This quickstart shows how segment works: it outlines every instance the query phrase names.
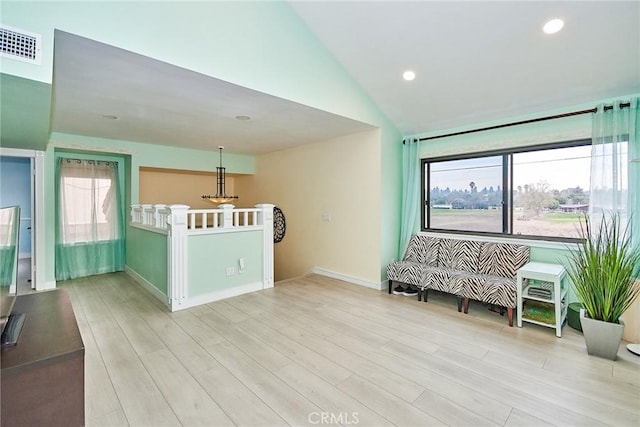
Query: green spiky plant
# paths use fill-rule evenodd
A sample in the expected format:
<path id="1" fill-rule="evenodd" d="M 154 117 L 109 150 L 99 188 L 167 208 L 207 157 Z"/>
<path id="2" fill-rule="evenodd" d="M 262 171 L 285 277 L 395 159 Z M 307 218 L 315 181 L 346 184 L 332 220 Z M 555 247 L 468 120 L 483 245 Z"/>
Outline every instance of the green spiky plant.
<path id="1" fill-rule="evenodd" d="M 594 230 L 589 218 L 585 214 L 584 223 L 580 222 L 581 237 L 585 240 L 578 244 L 577 249 L 571 249 L 569 259 L 568 274 L 573 282 L 577 296 L 586 312 L 590 318 L 616 324 L 621 315 L 628 309 L 640 292 L 640 286 L 637 281 L 640 268 L 640 246 L 634 248 L 632 241 L 628 224 L 623 228 L 618 214 L 602 215 L 598 228 Z"/>

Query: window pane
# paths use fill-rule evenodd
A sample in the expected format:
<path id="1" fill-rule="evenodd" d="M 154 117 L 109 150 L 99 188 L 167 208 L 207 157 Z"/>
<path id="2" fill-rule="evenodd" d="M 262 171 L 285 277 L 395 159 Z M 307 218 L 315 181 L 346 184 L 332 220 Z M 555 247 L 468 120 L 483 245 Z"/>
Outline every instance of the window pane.
<path id="1" fill-rule="evenodd" d="M 63 177 L 64 194 L 63 201 L 66 221 L 62 238 L 64 244 L 111 240 L 119 236 L 114 236 L 115 228 L 112 223 L 113 215 L 111 201 L 111 190 L 112 180 L 108 178 L 85 178 L 73 177 Z"/>
<path id="2" fill-rule="evenodd" d="M 589 208 L 590 164 L 591 146 L 580 146 L 513 154 L 513 201 L 514 205 L 513 220 L 513 234 L 578 238 L 579 234 L 579 220 Z"/>
<path id="3" fill-rule="evenodd" d="M 489 232 L 502 232 L 502 156 L 493 156 L 480 158 L 437 162 L 431 163 L 429 199 L 430 228 L 437 229 Z"/>

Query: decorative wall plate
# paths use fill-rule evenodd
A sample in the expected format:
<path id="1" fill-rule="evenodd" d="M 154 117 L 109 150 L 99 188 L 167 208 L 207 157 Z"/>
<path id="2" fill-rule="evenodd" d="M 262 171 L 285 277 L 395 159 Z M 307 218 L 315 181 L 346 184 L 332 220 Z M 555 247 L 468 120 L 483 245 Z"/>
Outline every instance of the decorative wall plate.
<path id="1" fill-rule="evenodd" d="M 275 206 L 274 205 L 273 212 L 273 223 L 274 243 L 278 243 L 284 239 L 286 231 L 286 224 L 285 217 L 281 209 Z"/>

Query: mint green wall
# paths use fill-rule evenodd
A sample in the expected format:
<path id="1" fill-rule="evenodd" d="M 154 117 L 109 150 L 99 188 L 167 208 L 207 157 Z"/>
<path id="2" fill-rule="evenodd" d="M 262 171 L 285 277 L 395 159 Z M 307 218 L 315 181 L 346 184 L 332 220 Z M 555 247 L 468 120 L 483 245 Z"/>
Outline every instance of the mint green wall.
<path id="1" fill-rule="evenodd" d="M 401 219 L 400 214 L 402 187 L 402 137 L 398 132 L 383 130 L 382 136 L 381 188 L 381 256 L 380 263 L 381 269 L 380 274 L 381 280 L 386 280 L 386 266 L 391 262 L 396 260 L 398 251 Z"/>
<path id="2" fill-rule="evenodd" d="M 217 160 L 217 153 L 209 151 L 172 147 L 162 145 L 141 143 L 130 141 L 114 140 L 59 133 L 51 133 L 51 145 L 66 147 L 78 150 L 101 152 L 121 153 L 129 155 L 131 163 L 129 167 L 130 179 L 128 187 L 130 203 L 137 203 L 139 199 L 139 167 L 148 167 L 178 169 L 196 171 L 214 172 Z M 253 174 L 255 169 L 255 156 L 230 153 L 225 153 L 225 165 L 228 173 L 247 174 Z"/>
<path id="3" fill-rule="evenodd" d="M 585 114 L 568 118 L 556 119 L 532 124 L 509 127 L 501 129 L 476 133 L 421 142 L 420 151 L 420 157 L 424 158 L 501 149 L 515 147 L 522 147 L 539 144 L 586 138 L 591 138 L 591 114 Z M 600 103 L 610 103 L 616 99 L 607 99 L 584 104 L 571 106 L 557 110 L 541 112 L 533 115 L 514 117 L 492 122 L 481 123 L 463 128 L 450 129 L 417 135 L 418 138 L 438 135 L 508 123 L 563 113 L 593 108 Z M 551 248 L 541 243 L 538 247 L 535 242 L 531 244 L 531 261 L 567 264 L 568 249 L 563 248 L 561 243 L 558 248 Z M 640 185 L 630 186 L 630 191 L 640 192 Z M 636 212 L 640 212 L 640 197 L 636 197 Z M 634 230 L 634 238 L 638 239 L 640 230 Z M 571 293 L 570 300 L 575 300 L 575 296 Z M 640 96 L 636 94 L 627 96 L 627 100 L 630 96 Z"/>
<path id="4" fill-rule="evenodd" d="M 260 230 L 231 233 L 225 233 L 201 235 L 192 235 L 188 237 L 188 268 L 189 298 L 205 295 L 209 293 L 221 291 L 247 284 L 263 283 L 263 232 Z M 245 258 L 245 271 L 240 275 L 238 271 L 239 258 Z M 236 274 L 231 276 L 226 276 L 226 267 L 234 267 Z M 213 255 L 211 248 L 219 249 Z"/>
<path id="5" fill-rule="evenodd" d="M 379 234 L 381 278 L 387 262 L 397 251 L 397 238 L 399 226 L 400 162 L 399 132 L 306 26 L 286 2 L 75 2 L 35 2 L 3 1 L 0 5 L 1 23 L 43 35 L 43 64 L 38 66 L 0 58 L 0 72 L 50 84 L 52 80 L 54 30 L 58 29 L 125 49 L 246 87 L 377 126 L 381 129 L 382 163 L 369 166 L 380 171 L 380 181 L 372 185 L 372 190 L 381 193 L 380 226 L 371 232 Z M 131 155 L 130 200 L 135 203 L 138 199 L 137 171 L 140 166 L 167 167 L 192 170 L 211 170 L 201 166 L 209 157 L 198 155 L 178 165 L 174 164 L 174 154 L 170 149 L 153 146 L 143 154 L 127 152 L 128 146 L 124 152 Z M 52 139 L 63 139 L 68 143 L 78 137 L 53 134 Z M 117 152 L 112 141 L 107 141 L 105 151 Z M 230 153 L 224 159 L 231 167 L 232 157 Z M 53 171 L 51 158 L 47 171 Z M 100 146 L 103 141 L 93 141 Z"/>
<path id="6" fill-rule="evenodd" d="M 144 278 L 165 295 L 167 295 L 168 272 L 167 257 L 167 235 L 153 232 L 132 227 L 127 227 L 127 237 L 126 244 L 127 260 L 126 265 Z"/>
<path id="7" fill-rule="evenodd" d="M 192 2 L 188 1 L 156 2 L 137 1 L 125 2 L 63 2 L 2 1 L 1 6 L 2 23 L 43 35 L 43 54 L 41 67 L 10 60 L 0 60 L 0 71 L 48 83 L 52 82 L 54 29 L 58 29 L 131 51 L 243 86 L 370 123 L 387 126 L 379 110 L 314 35 L 286 2 L 238 1 L 214 2 Z"/>
<path id="8" fill-rule="evenodd" d="M 44 150 L 48 141 L 50 121 L 51 85 L 36 81 L 5 74 L 0 74 L 0 146 L 7 148 L 14 148 L 40 150 Z"/>

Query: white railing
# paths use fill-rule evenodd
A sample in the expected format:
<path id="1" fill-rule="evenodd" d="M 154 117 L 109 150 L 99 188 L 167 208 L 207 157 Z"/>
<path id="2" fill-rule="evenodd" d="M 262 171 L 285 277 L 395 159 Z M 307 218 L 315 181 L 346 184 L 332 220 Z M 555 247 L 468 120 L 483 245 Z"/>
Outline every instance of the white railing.
<path id="1" fill-rule="evenodd" d="M 130 212 L 132 226 L 149 230 L 167 235 L 168 249 L 168 282 L 167 293 L 169 308 L 173 311 L 188 307 L 188 288 L 187 271 L 188 249 L 187 240 L 189 236 L 201 234 L 229 233 L 256 230 L 263 230 L 262 252 L 263 256 L 263 277 L 262 284 L 263 288 L 273 287 L 274 279 L 273 267 L 274 263 L 273 242 L 273 204 L 259 204 L 252 208 L 235 209 L 235 205 L 227 204 L 220 205 L 218 209 L 198 209 L 190 210 L 188 205 L 140 204 L 132 204 Z"/>
<path id="2" fill-rule="evenodd" d="M 130 213 L 131 215 L 131 223 L 153 228 L 167 229 L 167 220 L 171 212 L 170 208 L 163 204 L 158 204 L 154 205 L 148 204 L 132 204 Z"/>
<path id="3" fill-rule="evenodd" d="M 262 225 L 259 220 L 259 213 L 263 211 L 260 207 L 235 209 L 234 205 L 224 204 L 216 209 L 190 209 L 185 205 L 173 205 L 169 206 L 162 204 L 131 204 L 131 224 L 154 228 L 166 229 L 172 212 L 184 212 L 186 207 L 187 229 L 190 233 L 201 231 L 212 231 L 221 230 L 252 228 Z"/>
<path id="4" fill-rule="evenodd" d="M 188 231 L 203 230 L 209 230 L 250 227 L 254 227 L 260 225 L 258 222 L 258 214 L 261 210 L 257 208 L 249 208 L 235 209 L 233 205 L 227 204 L 223 204 L 217 209 L 200 209 L 188 210 Z"/>

